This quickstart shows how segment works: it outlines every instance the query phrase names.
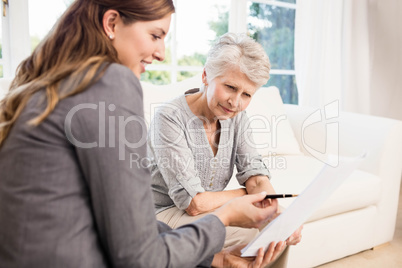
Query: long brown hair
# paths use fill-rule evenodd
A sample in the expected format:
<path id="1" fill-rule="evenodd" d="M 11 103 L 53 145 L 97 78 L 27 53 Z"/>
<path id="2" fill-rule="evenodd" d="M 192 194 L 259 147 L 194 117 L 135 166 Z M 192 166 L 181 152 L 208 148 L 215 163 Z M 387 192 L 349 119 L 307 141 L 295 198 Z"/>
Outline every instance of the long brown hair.
<path id="1" fill-rule="evenodd" d="M 0 103 L 0 147 L 6 138 L 11 128 L 21 113 L 31 96 L 39 90 L 46 90 L 47 106 L 41 114 L 28 123 L 37 126 L 52 112 L 59 101 L 66 97 L 80 93 L 86 89 L 100 77 L 109 64 L 115 62 L 119 63 L 117 52 L 104 31 L 102 23 L 103 16 L 107 10 L 113 9 L 118 11 L 125 24 L 130 24 L 136 21 L 150 21 L 160 19 L 174 12 L 173 0 L 75 0 L 65 12 L 48 35 L 38 46 L 29 57 L 22 62 L 17 69 L 16 76 L 10 86 L 9 92 Z M 67 77 L 80 82 L 69 91 L 62 93 L 58 91 L 60 82 Z"/>

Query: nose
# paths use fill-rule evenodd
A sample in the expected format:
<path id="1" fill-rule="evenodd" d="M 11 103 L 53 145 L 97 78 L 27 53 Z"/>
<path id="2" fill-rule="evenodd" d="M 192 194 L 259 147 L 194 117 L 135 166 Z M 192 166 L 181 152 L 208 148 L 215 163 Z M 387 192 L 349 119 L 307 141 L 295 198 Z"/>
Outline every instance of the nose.
<path id="1" fill-rule="evenodd" d="M 237 109 L 240 107 L 241 103 L 241 95 L 239 94 L 232 94 L 228 101 L 232 109 L 234 108 Z"/>
<path id="2" fill-rule="evenodd" d="M 158 46 L 153 54 L 154 59 L 158 60 L 159 61 L 163 61 L 165 58 L 165 44 L 163 40 L 159 43 L 161 44 Z"/>

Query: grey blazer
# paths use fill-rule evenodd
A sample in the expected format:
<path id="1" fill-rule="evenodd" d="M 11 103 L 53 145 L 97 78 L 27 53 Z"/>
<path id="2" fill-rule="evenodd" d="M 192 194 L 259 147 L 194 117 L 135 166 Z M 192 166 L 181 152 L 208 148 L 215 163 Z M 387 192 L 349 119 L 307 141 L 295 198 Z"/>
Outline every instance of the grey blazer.
<path id="1" fill-rule="evenodd" d="M 218 218 L 212 215 L 173 231 L 166 226 L 156 221 L 153 209 L 149 170 L 134 160 L 146 157 L 146 130 L 143 118 L 142 90 L 138 80 L 128 68 L 113 63 L 95 84 L 80 94 L 62 100 L 51 114 L 36 128 L 26 123 L 44 110 L 44 91 L 37 92 L 30 100 L 0 149 L 0 267 L 82 268 L 89 267 L 182 267 L 209 266 L 213 256 L 224 246 L 225 228 Z M 69 90 L 67 83 L 63 83 L 60 90 Z"/>

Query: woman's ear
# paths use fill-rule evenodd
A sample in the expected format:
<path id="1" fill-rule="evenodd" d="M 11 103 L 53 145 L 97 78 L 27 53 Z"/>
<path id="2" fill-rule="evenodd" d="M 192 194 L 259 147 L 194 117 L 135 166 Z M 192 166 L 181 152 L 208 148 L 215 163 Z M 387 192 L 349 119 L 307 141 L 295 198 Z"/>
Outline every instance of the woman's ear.
<path id="1" fill-rule="evenodd" d="M 102 22 L 103 24 L 103 28 L 107 36 L 112 40 L 115 38 L 115 26 L 119 16 L 119 13 L 115 10 L 107 10 L 104 15 L 103 18 Z"/>
<path id="2" fill-rule="evenodd" d="M 204 68 L 202 75 L 202 80 L 203 84 L 207 85 L 208 84 L 207 77 L 205 69 Z"/>

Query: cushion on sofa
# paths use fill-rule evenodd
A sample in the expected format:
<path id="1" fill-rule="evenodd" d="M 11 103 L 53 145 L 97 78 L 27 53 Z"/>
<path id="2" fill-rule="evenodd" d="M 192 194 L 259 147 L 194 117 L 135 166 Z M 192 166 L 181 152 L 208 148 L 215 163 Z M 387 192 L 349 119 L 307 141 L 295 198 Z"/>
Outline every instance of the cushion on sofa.
<path id="1" fill-rule="evenodd" d="M 379 177 L 370 173 L 359 170 L 355 170 L 309 219 L 307 222 L 313 221 L 330 216 L 367 207 L 368 206 L 377 204 L 381 193 L 381 182 Z M 320 161 L 312 157 L 304 156 L 277 156 L 276 159 L 271 158 L 269 164 L 272 177 L 271 181 L 277 193 L 293 193 L 297 194 L 302 192 L 310 183 L 320 171 L 324 164 Z M 296 198 L 279 199 L 279 204 L 285 208 L 289 206 Z M 271 163 L 276 160 L 276 165 Z"/>
<path id="2" fill-rule="evenodd" d="M 253 130 L 253 135 L 255 146 L 260 154 L 263 156 L 269 156 L 273 154 L 282 155 L 300 155 L 301 153 L 300 149 L 286 114 L 284 106 L 278 88 L 273 86 L 266 88 L 260 88 L 253 97 L 246 111 L 250 119 L 250 126 Z"/>

